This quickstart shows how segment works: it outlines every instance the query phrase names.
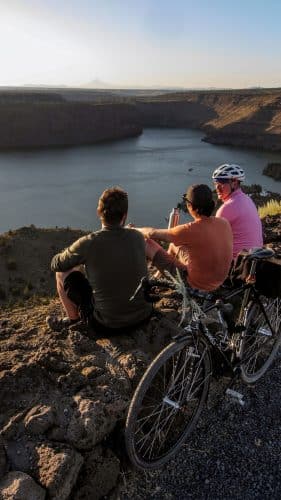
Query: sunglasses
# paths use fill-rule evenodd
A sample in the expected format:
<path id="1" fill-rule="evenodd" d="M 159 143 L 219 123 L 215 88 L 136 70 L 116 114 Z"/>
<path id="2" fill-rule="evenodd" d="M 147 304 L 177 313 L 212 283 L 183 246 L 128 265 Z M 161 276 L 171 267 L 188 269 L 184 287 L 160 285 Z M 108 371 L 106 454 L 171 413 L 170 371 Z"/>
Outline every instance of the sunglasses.
<path id="1" fill-rule="evenodd" d="M 219 178 L 213 181 L 215 185 L 216 184 L 229 184 L 231 181 L 231 179 Z"/>
<path id="2" fill-rule="evenodd" d="M 185 194 L 183 197 L 184 201 L 188 204 L 192 204 L 192 203 L 186 196 Z"/>

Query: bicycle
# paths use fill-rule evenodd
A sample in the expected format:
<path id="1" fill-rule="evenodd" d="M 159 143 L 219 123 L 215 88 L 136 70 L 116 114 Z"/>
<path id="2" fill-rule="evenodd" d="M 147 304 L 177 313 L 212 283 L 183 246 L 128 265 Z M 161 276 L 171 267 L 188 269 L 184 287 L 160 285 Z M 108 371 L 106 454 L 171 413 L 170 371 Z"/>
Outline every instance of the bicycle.
<path id="1" fill-rule="evenodd" d="M 187 325 L 179 328 L 179 333 L 157 356 L 148 367 L 135 390 L 128 412 L 125 430 L 125 441 L 128 455 L 133 465 L 140 469 L 152 469 L 161 467 L 175 454 L 194 428 L 200 416 L 208 395 L 210 381 L 215 369 L 212 362 L 213 353 L 219 354 L 231 372 L 231 380 L 227 392 L 241 404 L 244 404 L 243 395 L 229 388 L 239 375 L 243 382 L 253 384 L 264 374 L 273 361 L 281 342 L 281 301 L 279 297 L 269 299 L 261 295 L 255 287 L 255 274 L 258 261 L 272 256 L 274 252 L 268 249 L 257 249 L 247 256 L 251 263 L 250 273 L 245 283 L 237 288 L 232 288 L 216 293 L 199 292 L 186 287 L 192 311 L 191 319 Z M 229 319 L 231 315 L 231 306 L 227 301 L 236 296 L 241 296 L 242 302 L 237 321 L 231 325 Z M 207 319 L 212 310 L 217 316 L 220 330 L 213 335 L 208 327 Z"/>

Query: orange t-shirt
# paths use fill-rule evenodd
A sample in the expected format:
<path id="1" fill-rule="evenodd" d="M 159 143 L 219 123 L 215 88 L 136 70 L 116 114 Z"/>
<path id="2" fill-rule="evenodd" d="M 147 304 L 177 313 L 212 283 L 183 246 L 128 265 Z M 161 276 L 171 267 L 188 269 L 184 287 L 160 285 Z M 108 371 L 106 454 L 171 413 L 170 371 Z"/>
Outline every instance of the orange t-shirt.
<path id="1" fill-rule="evenodd" d="M 223 283 L 227 276 L 231 265 L 233 249 L 233 239 L 231 227 L 229 223 L 226 219 L 214 217 L 203 217 L 199 220 L 172 228 L 168 231 L 172 237 L 170 240 L 177 246 L 183 246 L 188 252 L 188 260 L 187 264 L 188 276 L 188 282 L 192 287 L 202 290 L 210 291 L 215 289 Z"/>

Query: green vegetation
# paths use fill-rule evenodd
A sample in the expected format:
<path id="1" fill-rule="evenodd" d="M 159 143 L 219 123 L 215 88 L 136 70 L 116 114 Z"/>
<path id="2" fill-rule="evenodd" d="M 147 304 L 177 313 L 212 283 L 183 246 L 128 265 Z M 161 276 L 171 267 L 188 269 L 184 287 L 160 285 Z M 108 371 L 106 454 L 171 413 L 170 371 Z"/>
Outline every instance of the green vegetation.
<path id="1" fill-rule="evenodd" d="M 265 218 L 267 216 L 272 216 L 281 214 L 281 201 L 271 199 L 264 205 L 258 208 L 258 212 L 261 219 Z"/>

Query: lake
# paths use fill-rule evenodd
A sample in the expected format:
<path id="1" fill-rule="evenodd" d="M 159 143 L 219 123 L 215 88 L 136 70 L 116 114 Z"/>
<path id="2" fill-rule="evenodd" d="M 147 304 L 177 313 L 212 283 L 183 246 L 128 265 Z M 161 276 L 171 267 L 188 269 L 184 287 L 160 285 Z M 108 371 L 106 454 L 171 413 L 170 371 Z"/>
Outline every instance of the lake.
<path id="1" fill-rule="evenodd" d="M 71 148 L 34 150 L 0 153 L 0 232 L 32 224 L 40 227 L 69 226 L 74 228 L 95 229 L 99 227 L 96 211 L 96 206 L 100 193 L 109 186 L 120 185 L 129 192 L 129 211 L 128 220 L 138 225 L 166 226 L 166 219 L 172 207 L 176 206 L 187 186 L 193 183 L 206 183 L 212 186 L 211 174 L 215 167 L 226 162 L 238 163 L 246 170 L 246 184 L 256 183 L 261 184 L 264 189 L 280 192 L 280 184 L 272 179 L 262 175 L 262 171 L 268 162 L 281 162 L 281 153 L 264 152 L 223 146 L 216 146 L 201 141 L 203 132 L 185 129 L 146 129 L 141 136 L 112 143 Z M 186 217 L 182 216 L 180 221 L 184 221 Z"/>

